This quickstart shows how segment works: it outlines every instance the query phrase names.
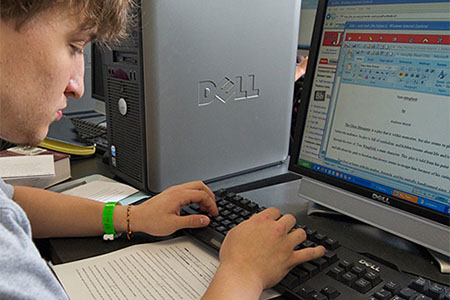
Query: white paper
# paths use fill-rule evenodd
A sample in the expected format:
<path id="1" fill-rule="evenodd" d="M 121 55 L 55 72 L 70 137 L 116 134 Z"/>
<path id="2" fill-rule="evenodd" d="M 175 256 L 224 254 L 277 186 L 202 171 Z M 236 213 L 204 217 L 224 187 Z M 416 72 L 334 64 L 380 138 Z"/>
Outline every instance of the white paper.
<path id="1" fill-rule="evenodd" d="M 195 242 L 190 238 L 185 236 L 166 241 L 135 245 L 107 254 L 74 262 L 52 266 L 67 294 L 71 300 L 108 299 L 200 299 L 208 287 L 219 265 L 219 260 L 216 253 Z M 271 290 L 266 290 L 260 298 L 262 300 L 271 298 L 280 294 Z"/>
<path id="2" fill-rule="evenodd" d="M 27 156 L 16 156 L 0 157 L 0 177 L 4 179 L 11 178 L 17 178 L 40 177 L 46 177 L 55 176 L 54 161 L 53 155 L 43 155 L 31 156 L 25 155 Z"/>
<path id="3" fill-rule="evenodd" d="M 45 152 L 48 150 L 41 148 L 37 147 L 31 148 L 19 146 L 15 146 L 17 147 L 8 148 L 7 151 L 19 154 L 26 155 L 37 155 L 41 153 Z"/>
<path id="4" fill-rule="evenodd" d="M 109 182 L 105 181 L 95 180 L 62 192 L 64 194 L 82 197 L 103 202 L 115 202 L 125 198 L 139 191 L 138 190 L 128 185 L 116 182 Z"/>
<path id="5" fill-rule="evenodd" d="M 53 266 L 55 272 L 67 293 L 70 299 L 179 299 L 200 299 L 207 288 L 219 264 L 218 257 L 201 248 L 186 237 L 181 237 L 167 241 L 135 245 L 107 254 L 70 263 Z"/>

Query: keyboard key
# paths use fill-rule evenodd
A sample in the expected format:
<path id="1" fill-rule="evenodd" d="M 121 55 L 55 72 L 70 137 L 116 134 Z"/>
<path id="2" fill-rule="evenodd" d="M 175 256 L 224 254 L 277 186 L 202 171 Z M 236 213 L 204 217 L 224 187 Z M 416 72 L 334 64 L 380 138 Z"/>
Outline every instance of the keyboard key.
<path id="1" fill-rule="evenodd" d="M 323 244 L 325 248 L 331 250 L 335 250 L 339 248 L 340 246 L 339 242 L 336 240 L 332 238 L 327 238 L 324 242 Z"/>
<path id="2" fill-rule="evenodd" d="M 316 265 L 319 269 L 319 271 L 321 271 L 325 269 L 327 266 L 328 268 L 328 261 L 326 259 L 322 258 L 318 258 L 309 262 L 313 263 L 312 264 Z"/>
<path id="3" fill-rule="evenodd" d="M 191 203 L 189 206 L 190 208 L 197 212 L 200 212 L 200 208 L 198 203 Z"/>
<path id="4" fill-rule="evenodd" d="M 394 296 L 388 300 L 405 300 L 405 299 L 397 295 Z"/>
<path id="5" fill-rule="evenodd" d="M 228 219 L 232 221 L 238 218 L 238 217 L 239 216 L 234 213 L 233 213 L 229 215 L 228 218 Z"/>
<path id="6" fill-rule="evenodd" d="M 217 231 L 222 233 L 225 234 L 224 232 L 228 229 L 226 227 L 221 225 L 221 226 L 216 227 L 216 229 Z"/>
<path id="7" fill-rule="evenodd" d="M 339 266 L 343 268 L 346 271 L 350 271 L 354 265 L 354 263 L 352 262 L 350 262 L 346 260 L 342 260 L 339 262 Z"/>
<path id="8" fill-rule="evenodd" d="M 243 210 L 243 208 L 237 206 L 231 211 L 234 213 L 240 215 L 240 214 Z"/>
<path id="9" fill-rule="evenodd" d="M 240 202 L 240 206 L 241 204 L 244 208 L 245 207 L 251 202 L 247 199 L 243 198 L 244 199 L 240 200 L 239 204 Z"/>
<path id="10" fill-rule="evenodd" d="M 319 272 L 319 268 L 316 266 L 312 264 L 307 262 L 300 265 L 300 267 L 308 273 L 310 277 L 314 276 L 315 275 Z"/>
<path id="11" fill-rule="evenodd" d="M 305 240 L 301 245 L 302 248 L 308 248 L 318 246 L 315 243 L 309 240 Z"/>
<path id="12" fill-rule="evenodd" d="M 312 236 L 311 240 L 318 244 L 323 244 L 325 240 L 327 237 L 326 235 L 319 233 L 318 233 L 313 236 Z"/>
<path id="13" fill-rule="evenodd" d="M 243 210 L 240 215 L 244 218 L 247 219 L 252 215 L 250 211 L 246 210 Z"/>
<path id="14" fill-rule="evenodd" d="M 262 212 L 262 211 L 266 209 L 266 207 L 262 206 L 257 208 L 256 213 Z"/>
<path id="15" fill-rule="evenodd" d="M 434 283 L 435 284 L 431 284 L 429 288 L 424 294 L 434 299 L 438 299 L 440 300 L 444 295 L 445 291 L 443 287 L 439 285 Z"/>
<path id="16" fill-rule="evenodd" d="M 423 278 L 419 277 L 409 285 L 409 287 L 421 293 L 423 293 L 427 290 L 428 290 L 430 283 L 429 281 Z"/>
<path id="17" fill-rule="evenodd" d="M 233 203 L 229 203 L 225 205 L 225 208 L 228 210 L 232 210 L 236 207 L 235 206 Z"/>
<path id="18" fill-rule="evenodd" d="M 310 278 L 310 276 L 308 272 L 298 266 L 297 266 L 289 272 L 296 276 L 297 276 L 301 284 L 302 283 L 306 281 L 306 280 Z"/>
<path id="19" fill-rule="evenodd" d="M 351 272 L 355 274 L 358 278 L 361 278 L 367 271 L 368 270 L 364 268 L 359 266 L 354 266 L 353 268 L 352 266 Z"/>
<path id="20" fill-rule="evenodd" d="M 215 197 L 222 197 L 226 195 L 227 191 L 226 189 L 220 189 L 216 191 L 213 193 L 217 196 Z"/>
<path id="21" fill-rule="evenodd" d="M 374 295 L 375 298 L 379 300 L 385 300 L 390 299 L 390 298 L 392 295 L 392 293 L 384 289 L 380 289 L 382 290 L 377 291 Z"/>
<path id="22" fill-rule="evenodd" d="M 361 278 L 357 280 L 352 284 L 352 288 L 363 294 L 369 291 L 372 287 L 371 283 L 363 278 Z"/>
<path id="23" fill-rule="evenodd" d="M 238 195 L 237 195 L 232 198 L 232 202 L 237 204 L 238 203 L 243 199 L 243 197 Z"/>
<path id="24" fill-rule="evenodd" d="M 326 287 L 324 287 L 320 292 L 324 295 L 328 297 L 328 299 L 332 300 L 339 296 L 340 294 L 335 288 L 328 286 Z"/>
<path id="25" fill-rule="evenodd" d="M 242 223 L 245 219 L 242 217 L 240 217 L 238 218 L 234 221 L 238 224 Z"/>
<path id="26" fill-rule="evenodd" d="M 296 287 L 300 284 L 299 278 L 290 273 L 288 273 L 281 281 L 280 283 L 284 286 L 290 289 L 294 289 Z"/>
<path id="27" fill-rule="evenodd" d="M 230 211 L 225 209 L 226 210 L 224 210 L 219 213 L 224 217 L 226 217 L 230 214 L 232 213 Z"/>
<path id="28" fill-rule="evenodd" d="M 219 223 L 221 223 L 225 218 L 224 217 L 219 215 L 220 216 L 213 217 L 213 220 Z"/>
<path id="29" fill-rule="evenodd" d="M 416 300 L 433 300 L 432 298 L 422 294 L 421 294 L 417 296 L 413 299 Z"/>
<path id="30" fill-rule="evenodd" d="M 233 192 L 227 192 L 225 196 L 223 197 L 229 200 L 233 199 L 234 195 L 235 196 L 237 195 Z"/>
<path id="31" fill-rule="evenodd" d="M 248 202 L 247 209 L 254 212 L 255 211 L 259 208 L 257 204 L 253 202 L 250 202 L 249 204 Z"/>
<path id="32" fill-rule="evenodd" d="M 371 271 L 368 271 L 364 276 L 364 278 L 370 282 L 371 282 L 372 286 L 374 287 L 379 284 L 382 280 L 379 274 L 375 272 Z"/>
<path id="33" fill-rule="evenodd" d="M 391 282 L 386 283 L 383 288 L 386 290 L 390 291 L 392 294 L 396 294 L 400 291 L 401 287 L 400 285 L 394 282 L 390 281 Z"/>
<path id="34" fill-rule="evenodd" d="M 305 230 L 306 233 L 308 237 L 309 238 L 317 233 L 317 230 L 309 228 Z"/>
<path id="35" fill-rule="evenodd" d="M 229 225 L 233 223 L 229 220 L 227 219 L 226 219 L 222 221 L 222 225 L 228 228 Z"/>
<path id="36" fill-rule="evenodd" d="M 300 228 L 304 230 L 306 233 L 307 226 L 305 225 L 296 225 L 295 228 Z"/>
<path id="37" fill-rule="evenodd" d="M 223 199 L 216 202 L 217 207 L 218 206 L 222 207 L 226 206 L 228 202 L 225 200 Z"/>
<path id="38" fill-rule="evenodd" d="M 417 292 L 414 290 L 408 287 L 404 287 L 406 288 L 401 289 L 398 294 L 399 296 L 408 300 L 413 300 L 417 296 Z"/>
<path id="39" fill-rule="evenodd" d="M 328 271 L 327 275 L 328 275 L 333 278 L 337 280 L 341 280 L 340 279 L 345 272 L 346 271 L 342 268 L 338 266 L 334 266 Z"/>
<path id="40" fill-rule="evenodd" d="M 317 293 L 314 289 L 308 286 L 304 286 L 300 288 L 300 290 L 296 293 L 298 294 L 302 297 L 306 299 L 311 299 L 310 296 L 311 295 Z"/>
<path id="41" fill-rule="evenodd" d="M 315 300 L 327 300 L 329 299 L 325 296 L 319 293 L 314 293 L 310 295 L 310 299 Z"/>
<path id="42" fill-rule="evenodd" d="M 328 261 L 329 265 L 338 261 L 338 257 L 336 253 L 328 250 L 325 250 L 325 252 L 323 258 L 324 258 Z"/>
<path id="43" fill-rule="evenodd" d="M 348 286 L 352 286 L 353 283 L 358 279 L 356 275 L 351 272 L 346 272 L 348 273 L 343 274 L 340 280 L 342 282 Z"/>

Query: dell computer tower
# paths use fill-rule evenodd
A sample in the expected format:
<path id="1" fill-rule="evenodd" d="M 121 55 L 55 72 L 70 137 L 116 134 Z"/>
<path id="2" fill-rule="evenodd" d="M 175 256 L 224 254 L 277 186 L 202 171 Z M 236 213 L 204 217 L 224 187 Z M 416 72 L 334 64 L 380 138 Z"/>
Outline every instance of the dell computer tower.
<path id="1" fill-rule="evenodd" d="M 211 0 L 147 0 L 142 2 L 136 12 L 136 21 L 131 29 L 129 38 L 119 45 L 113 45 L 103 54 L 105 97 L 111 167 L 114 173 L 129 183 L 141 189 L 156 193 L 172 185 L 194 180 L 213 180 L 279 163 L 287 159 L 288 154 L 300 7 L 300 0 L 277 1 L 273 0 L 231 0 L 227 1 Z"/>

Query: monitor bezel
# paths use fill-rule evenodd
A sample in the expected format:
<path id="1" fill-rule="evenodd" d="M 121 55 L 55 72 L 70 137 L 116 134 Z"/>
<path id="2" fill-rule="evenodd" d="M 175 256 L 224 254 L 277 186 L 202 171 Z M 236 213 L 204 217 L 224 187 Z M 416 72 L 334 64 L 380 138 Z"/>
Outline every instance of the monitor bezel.
<path id="1" fill-rule="evenodd" d="M 297 121 L 295 125 L 294 138 L 293 146 L 289 164 L 289 170 L 298 174 L 323 182 L 350 192 L 355 193 L 373 201 L 390 207 L 394 207 L 399 209 L 437 222 L 450 227 L 450 217 L 443 213 L 424 207 L 416 205 L 408 201 L 383 193 L 376 191 L 347 182 L 298 165 L 298 160 L 301 146 L 302 134 L 305 128 L 306 116 L 311 96 L 314 75 L 316 70 L 317 61 L 322 35 L 324 19 L 328 6 L 328 0 L 319 0 L 311 43 L 311 48 L 308 61 L 307 70 L 300 102 L 297 114 Z M 390 198 L 388 203 L 373 199 L 371 195 L 375 194 Z"/>
<path id="2" fill-rule="evenodd" d="M 96 77 L 97 76 L 94 76 L 95 72 L 97 71 L 95 67 L 99 62 L 101 64 L 102 63 L 100 57 L 96 57 L 96 51 L 100 51 L 101 53 L 101 46 L 97 45 L 95 42 L 91 42 L 91 94 L 91 98 L 98 101 L 105 102 L 105 93 L 104 80 L 101 82 L 97 82 Z M 94 87 L 98 87 L 100 83 L 102 86 L 104 92 L 103 95 L 96 93 L 97 89 L 94 89 Z M 100 59 L 100 61 L 98 62 L 97 59 Z"/>

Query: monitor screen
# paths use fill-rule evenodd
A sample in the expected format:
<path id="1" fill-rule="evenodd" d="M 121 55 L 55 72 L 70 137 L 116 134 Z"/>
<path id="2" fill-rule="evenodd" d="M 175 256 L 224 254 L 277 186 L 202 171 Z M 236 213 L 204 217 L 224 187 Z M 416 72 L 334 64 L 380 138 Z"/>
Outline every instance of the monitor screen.
<path id="1" fill-rule="evenodd" d="M 315 184 L 315 190 L 307 198 L 419 243 L 449 256 L 450 190 L 450 30 L 449 1 L 399 0 L 366 1 L 344 0 L 320 1 L 317 16 L 321 26 L 313 38 L 312 47 L 303 96 L 296 129 L 295 148 L 290 168 Z M 423 227 L 418 235 L 414 232 L 421 223 Z M 429 238 L 422 235 L 438 235 Z"/>

